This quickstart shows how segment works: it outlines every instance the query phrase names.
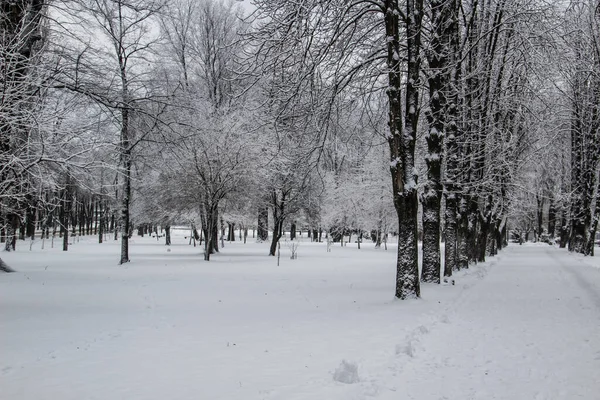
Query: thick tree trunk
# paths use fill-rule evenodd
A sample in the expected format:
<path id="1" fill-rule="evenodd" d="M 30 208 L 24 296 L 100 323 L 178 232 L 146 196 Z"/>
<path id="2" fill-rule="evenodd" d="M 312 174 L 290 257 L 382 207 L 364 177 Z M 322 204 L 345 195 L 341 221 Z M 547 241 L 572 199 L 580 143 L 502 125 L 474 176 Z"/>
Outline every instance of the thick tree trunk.
<path id="1" fill-rule="evenodd" d="M 294 221 L 291 225 L 290 232 L 290 240 L 294 240 L 296 237 L 296 224 Z"/>
<path id="2" fill-rule="evenodd" d="M 229 222 L 227 223 L 228 227 L 228 231 L 227 240 L 231 242 L 234 241 L 235 241 L 235 224 L 233 223 L 229 223 Z"/>
<path id="3" fill-rule="evenodd" d="M 210 261 L 210 256 L 213 250 L 213 247 L 212 242 L 214 239 L 212 233 L 211 235 L 212 229 L 211 223 L 205 227 L 202 228 L 203 234 L 205 238 L 204 245 L 204 260 L 206 261 Z"/>
<path id="4" fill-rule="evenodd" d="M 441 256 L 440 249 L 440 220 L 439 215 L 435 215 L 436 210 L 439 214 L 439 201 L 437 211 L 434 206 L 423 211 L 423 245 L 422 249 L 423 253 L 422 270 L 422 281 L 430 283 L 440 283 Z"/>
<path id="5" fill-rule="evenodd" d="M 129 238 L 130 216 L 131 179 L 131 154 L 129 148 L 129 142 L 124 143 L 123 158 L 123 196 L 121 204 L 121 252 L 119 264 L 121 265 L 130 261 L 129 258 Z M 123 123 L 124 127 L 128 125 L 128 113 L 125 112 Z"/>
<path id="6" fill-rule="evenodd" d="M 452 271 L 458 268 L 458 235 L 457 212 L 456 195 L 453 193 L 447 193 L 446 196 L 445 221 L 445 253 L 444 272 L 444 276 L 448 277 L 452 276 Z"/>
<path id="7" fill-rule="evenodd" d="M 384 0 L 384 19 L 387 42 L 388 98 L 390 134 L 388 140 L 390 151 L 390 170 L 392 181 L 394 203 L 398 218 L 399 228 L 396 283 L 395 297 L 402 299 L 420 297 L 420 285 L 418 269 L 417 224 L 418 213 L 417 180 L 414 159 L 418 113 L 420 66 L 420 44 L 422 12 L 422 0 L 406 0 L 406 43 L 407 65 L 405 121 L 402 120 L 402 64 L 400 60 L 399 9 L 398 0 Z"/>
<path id="8" fill-rule="evenodd" d="M 459 11 L 457 0 L 447 0 L 443 9 L 444 17 L 447 26 L 449 61 L 449 73 L 446 93 L 446 126 L 445 139 L 446 150 L 445 193 L 445 249 L 444 272 L 445 277 L 451 276 L 453 271 L 460 269 L 459 258 L 459 195 L 461 188 L 459 182 L 460 165 L 459 161 L 460 153 L 459 139 L 460 133 L 458 124 L 459 84 L 461 73 L 460 35 L 458 19 Z"/>
<path id="9" fill-rule="evenodd" d="M 202 213 L 202 231 L 204 238 L 204 261 L 210 261 L 210 255 L 218 251 L 217 237 L 218 231 L 218 205 L 212 204 L 203 204 Z"/>
<path id="10" fill-rule="evenodd" d="M 403 196 L 396 196 L 395 203 L 398 214 L 399 222 L 397 263 L 396 286 L 395 297 L 402 299 L 420 297 L 420 285 L 418 269 L 418 241 L 417 232 L 418 202 L 416 189 Z"/>
<path id="11" fill-rule="evenodd" d="M 423 281 L 428 282 L 440 283 L 441 256 L 440 251 L 440 207 L 443 188 L 441 180 L 443 145 L 443 139 L 448 111 L 446 96 L 452 73 L 450 62 L 450 51 L 454 26 L 453 19 L 454 2 L 446 0 L 432 0 L 430 9 L 433 32 L 430 49 L 427 56 L 430 72 L 429 79 L 429 110 L 427 117 L 429 128 L 426 137 L 428 152 L 425 159 L 428 168 L 427 177 L 422 199 L 423 211 L 423 260 L 422 275 Z M 454 262 L 451 261 L 450 272 Z M 451 243 L 451 254 L 454 250 Z M 452 237 L 456 232 L 451 232 Z"/>

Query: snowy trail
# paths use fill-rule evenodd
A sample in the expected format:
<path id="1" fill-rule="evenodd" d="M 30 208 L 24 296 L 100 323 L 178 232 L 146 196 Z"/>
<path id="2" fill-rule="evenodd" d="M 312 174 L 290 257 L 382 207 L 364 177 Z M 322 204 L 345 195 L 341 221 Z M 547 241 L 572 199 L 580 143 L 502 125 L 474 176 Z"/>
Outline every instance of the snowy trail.
<path id="1" fill-rule="evenodd" d="M 447 322 L 420 338 L 422 350 L 404 366 L 395 380 L 400 394 L 387 392 L 378 397 L 384 399 L 537 399 L 581 399 L 600 400 L 600 270 L 586 266 L 563 250 L 534 246 L 513 246 L 502 255 L 502 261 L 492 268 L 484 280 L 468 290 L 454 305 Z"/>

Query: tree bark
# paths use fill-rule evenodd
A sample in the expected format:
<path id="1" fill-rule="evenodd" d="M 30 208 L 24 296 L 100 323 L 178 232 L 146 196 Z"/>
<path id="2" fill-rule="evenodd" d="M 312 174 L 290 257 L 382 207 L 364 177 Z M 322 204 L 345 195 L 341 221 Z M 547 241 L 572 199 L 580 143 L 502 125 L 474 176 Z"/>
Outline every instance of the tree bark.
<path id="1" fill-rule="evenodd" d="M 227 240 L 231 242 L 234 241 L 235 241 L 235 224 L 233 223 L 229 223 L 229 222 L 227 223 L 228 227 L 228 231 Z"/>
<path id="2" fill-rule="evenodd" d="M 388 144 L 390 149 L 390 170 L 392 181 L 394 204 L 397 213 L 399 226 L 396 283 L 395 297 L 403 299 L 420 297 L 420 283 L 418 270 L 417 223 L 418 213 L 417 180 L 414 157 L 418 116 L 420 61 L 422 6 L 422 0 L 407 0 L 405 16 L 406 30 L 407 75 L 405 91 L 406 100 L 405 121 L 402 120 L 402 65 L 400 60 L 399 5 L 398 0 L 385 0 L 384 5 L 384 19 L 387 42 L 387 49 L 389 128 Z"/>
<path id="3" fill-rule="evenodd" d="M 547 228 L 548 232 L 550 238 L 554 238 L 556 233 L 556 207 L 555 200 L 553 195 L 551 195 L 549 208 L 548 215 L 548 224 Z"/>
<path id="4" fill-rule="evenodd" d="M 258 210 L 258 217 L 257 234 L 259 241 L 266 241 L 268 238 L 268 207 L 264 206 L 260 206 Z"/>
<path id="5" fill-rule="evenodd" d="M 129 236 L 130 214 L 131 179 L 131 153 L 129 148 L 128 127 L 129 114 L 127 109 L 123 109 L 122 115 L 123 121 L 123 130 L 122 134 L 125 139 L 122 138 L 122 146 L 123 180 L 123 193 L 121 203 L 121 216 L 120 220 L 121 240 L 121 254 L 119 264 L 121 265 L 130 261 L 129 258 Z"/>

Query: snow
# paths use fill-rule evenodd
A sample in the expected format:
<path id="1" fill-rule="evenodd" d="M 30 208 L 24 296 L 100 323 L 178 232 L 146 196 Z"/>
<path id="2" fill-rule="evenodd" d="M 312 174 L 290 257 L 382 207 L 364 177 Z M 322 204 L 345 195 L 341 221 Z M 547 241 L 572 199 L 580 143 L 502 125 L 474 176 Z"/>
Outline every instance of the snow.
<path id="1" fill-rule="evenodd" d="M 335 381 L 348 384 L 358 383 L 360 381 L 358 373 L 358 366 L 356 363 L 343 360 L 339 367 L 338 367 L 334 373 L 333 378 Z"/>
<path id="2" fill-rule="evenodd" d="M 586 256 L 576 253 L 572 253 L 573 258 L 574 258 L 579 262 L 583 264 L 591 267 L 600 269 L 600 248 L 596 245 L 595 252 L 596 256 L 594 257 Z"/>
<path id="3" fill-rule="evenodd" d="M 151 238 L 133 238 L 129 265 L 118 266 L 118 241 L 98 244 L 86 239 L 74 243 L 66 253 L 57 248 L 41 250 L 38 241 L 30 252 L 22 241 L 17 253 L 1 253 L 4 260 L 20 272 L 0 275 L 0 399 L 9 399 L 357 399 L 598 399 L 600 362 L 600 271 L 565 251 L 549 246 L 511 246 L 499 256 L 454 276 L 457 285 L 423 285 L 421 300 L 394 300 L 396 248 L 389 242 L 390 250 L 374 249 L 372 244 L 333 245 L 329 254 L 325 243 L 301 243 L 297 260 L 289 260 L 289 250 L 282 246 L 281 265 L 266 255 L 269 243 L 230 243 L 209 262 L 202 261 L 201 248 L 189 246 L 181 234 L 174 230 L 171 248 Z"/>

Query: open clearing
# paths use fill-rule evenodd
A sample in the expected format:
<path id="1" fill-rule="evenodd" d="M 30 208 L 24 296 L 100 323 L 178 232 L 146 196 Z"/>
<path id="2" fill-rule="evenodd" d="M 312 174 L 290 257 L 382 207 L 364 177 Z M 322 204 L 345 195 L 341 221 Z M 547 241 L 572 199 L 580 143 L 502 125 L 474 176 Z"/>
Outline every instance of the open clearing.
<path id="1" fill-rule="evenodd" d="M 84 238 L 65 252 L 35 243 L 31 252 L 23 241 L 17 253 L 3 253 L 3 258 L 19 272 L 0 276 L 0 399 L 354 399 L 599 399 L 600 385 L 600 270 L 597 259 L 582 259 L 546 245 L 510 246 L 498 257 L 456 275 L 456 285 L 424 285 L 420 301 L 394 301 L 395 245 L 386 251 L 367 243 L 359 251 L 354 243 L 342 248 L 337 243 L 328 254 L 325 243 L 300 243 L 297 260 L 290 260 L 287 245 L 282 244 L 281 266 L 277 267 L 275 258 L 266 256 L 268 244 L 230 242 L 209 263 L 202 261 L 201 248 L 189 246 L 182 235 L 174 235 L 170 249 L 154 239 L 134 237 L 131 247 L 131 263 L 118 267 L 118 242 L 98 244 Z"/>

